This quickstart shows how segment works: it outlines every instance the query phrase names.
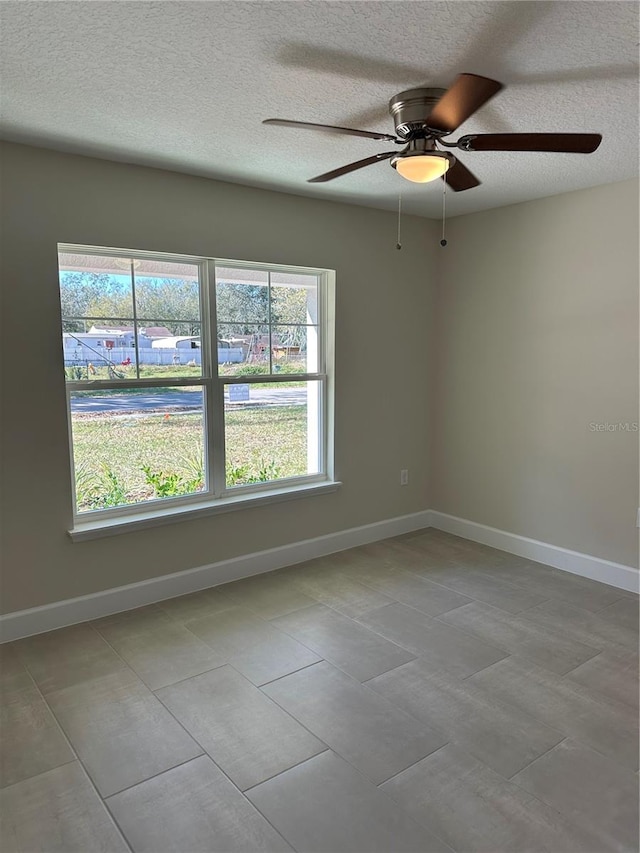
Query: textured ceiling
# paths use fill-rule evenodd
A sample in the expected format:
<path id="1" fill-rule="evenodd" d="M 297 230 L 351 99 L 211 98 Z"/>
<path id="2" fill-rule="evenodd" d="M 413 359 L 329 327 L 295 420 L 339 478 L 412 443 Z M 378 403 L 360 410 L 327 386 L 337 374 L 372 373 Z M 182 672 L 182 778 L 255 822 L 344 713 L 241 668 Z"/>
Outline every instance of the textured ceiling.
<path id="1" fill-rule="evenodd" d="M 593 155 L 482 152 L 461 154 L 461 159 L 483 181 L 481 187 L 457 194 L 447 192 L 447 215 L 466 213 L 632 177 L 638 170 L 638 12 L 636 2 L 423 2 L 417 0 L 390 2 L 238 2 L 0 2 L 2 61 L 1 134 L 8 139 L 312 196 L 393 209 L 401 192 L 404 211 L 438 218 L 442 203 L 442 182 L 420 186 L 408 184 L 385 162 L 322 185 L 307 185 L 306 178 L 388 148 L 389 143 L 260 125 L 263 118 L 280 117 L 394 132 L 386 104 L 400 90 L 423 85 L 447 87 L 459 72 L 473 72 L 501 80 L 507 88 L 462 126 L 458 132 L 602 132 L 605 141 Z"/>

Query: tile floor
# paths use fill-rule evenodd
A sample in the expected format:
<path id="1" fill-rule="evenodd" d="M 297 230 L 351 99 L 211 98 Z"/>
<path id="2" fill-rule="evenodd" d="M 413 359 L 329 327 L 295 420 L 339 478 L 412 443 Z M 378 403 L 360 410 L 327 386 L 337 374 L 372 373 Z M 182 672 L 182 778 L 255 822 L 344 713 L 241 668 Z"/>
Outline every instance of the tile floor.
<path id="1" fill-rule="evenodd" d="M 1 837 L 2 852 L 244 853 L 294 850 L 304 853 L 439 851 L 502 853 L 601 853 L 638 850 L 638 598 L 631 594 L 429 529 L 290 568 L 2 646 Z"/>

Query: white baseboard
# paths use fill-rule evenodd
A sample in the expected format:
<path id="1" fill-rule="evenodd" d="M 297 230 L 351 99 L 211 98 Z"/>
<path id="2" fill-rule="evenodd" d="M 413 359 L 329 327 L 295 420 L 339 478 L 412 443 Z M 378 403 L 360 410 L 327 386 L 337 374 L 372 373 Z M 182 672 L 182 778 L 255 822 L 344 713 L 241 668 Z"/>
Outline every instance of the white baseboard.
<path id="1" fill-rule="evenodd" d="M 640 573 L 638 569 L 553 545 L 436 511 L 431 509 L 430 517 L 431 526 L 466 539 L 480 543 L 575 574 L 638 594 L 640 585 Z"/>
<path id="2" fill-rule="evenodd" d="M 638 593 L 640 574 L 637 569 L 566 549 L 432 510 L 427 510 L 294 543 L 100 592 L 0 616 L 0 643 L 10 641 L 98 618 L 284 567 L 318 557 L 432 526 L 443 531 L 629 591 Z"/>
<path id="3" fill-rule="evenodd" d="M 195 568 L 100 592 L 0 616 L 0 643 L 6 642 L 109 615 L 273 570 L 361 545 L 428 527 L 430 523 L 429 510 L 373 523 Z"/>

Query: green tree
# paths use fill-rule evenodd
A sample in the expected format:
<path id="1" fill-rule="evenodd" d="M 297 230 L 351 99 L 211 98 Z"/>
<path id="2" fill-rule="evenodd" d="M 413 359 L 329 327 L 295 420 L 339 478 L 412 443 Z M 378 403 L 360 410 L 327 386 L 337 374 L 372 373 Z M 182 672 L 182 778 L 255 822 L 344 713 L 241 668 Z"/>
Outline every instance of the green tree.
<path id="1" fill-rule="evenodd" d="M 78 272 L 61 273 L 60 280 L 60 288 L 63 331 L 68 332 L 86 331 L 84 322 L 75 321 L 69 318 L 91 316 L 90 312 L 92 303 L 101 298 L 110 288 L 110 275 L 102 274 Z"/>
<path id="2" fill-rule="evenodd" d="M 289 326 L 278 331 L 289 339 L 300 335 L 299 343 L 303 343 L 304 333 L 298 333 L 292 324 L 306 323 L 307 291 L 303 288 L 275 286 L 271 290 L 271 306 L 269 302 L 269 287 L 260 285 L 219 282 L 217 286 L 217 308 L 220 337 L 261 333 L 266 333 L 270 315 L 272 326 Z M 60 275 L 60 286 L 63 322 L 63 332 L 85 332 L 95 321 L 73 321 L 71 317 L 94 317 L 114 326 L 119 319 L 133 318 L 132 286 L 125 276 L 112 276 L 105 273 L 67 272 Z M 200 335 L 200 308 L 198 283 L 190 280 L 141 277 L 135 279 L 136 313 L 140 320 L 140 325 L 165 325 L 173 335 Z"/>
<path id="3" fill-rule="evenodd" d="M 63 327 L 64 332 L 85 332 L 95 321 L 72 320 L 71 317 L 91 317 L 113 326 L 125 319 L 132 325 L 133 311 L 132 288 L 130 282 L 104 273 L 68 272 L 60 276 L 60 287 Z M 136 313 L 144 322 L 139 325 L 165 325 L 175 335 L 200 334 L 200 311 L 198 283 L 186 280 L 138 278 L 136 282 Z"/>
<path id="4" fill-rule="evenodd" d="M 220 330 L 223 337 L 233 334 L 245 335 L 263 331 L 269 319 L 269 292 L 267 286 L 218 282 L 216 290 L 217 315 L 219 324 L 224 324 Z M 259 331 L 257 326 L 262 327 Z"/>
<path id="5" fill-rule="evenodd" d="M 200 308 L 198 282 L 179 279 L 162 279 L 138 278 L 136 282 L 136 302 L 137 316 L 141 318 L 140 325 L 164 325 L 175 335 L 200 335 Z M 144 321 L 154 321 L 149 323 Z"/>
<path id="6" fill-rule="evenodd" d="M 278 286 L 272 286 L 271 308 L 272 320 L 273 324 L 303 324 L 308 322 L 307 311 L 307 290 L 303 288 L 298 288 Z"/>

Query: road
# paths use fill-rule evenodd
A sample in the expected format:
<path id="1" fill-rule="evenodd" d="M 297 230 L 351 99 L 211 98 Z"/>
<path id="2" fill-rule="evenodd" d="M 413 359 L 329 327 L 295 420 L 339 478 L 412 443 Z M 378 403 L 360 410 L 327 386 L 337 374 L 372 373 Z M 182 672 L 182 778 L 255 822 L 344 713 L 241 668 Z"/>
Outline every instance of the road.
<path id="1" fill-rule="evenodd" d="M 159 392 L 151 390 L 144 393 L 85 396 L 71 396 L 71 410 L 75 413 L 127 412 L 163 409 L 167 407 L 182 409 L 200 409 L 202 405 L 202 391 L 191 391 L 169 390 Z M 250 396 L 248 401 L 244 401 L 244 405 L 276 406 L 291 405 L 305 405 L 307 401 L 307 393 L 305 388 L 295 387 L 250 388 Z M 228 392 L 226 391 L 224 400 L 228 402 Z"/>

